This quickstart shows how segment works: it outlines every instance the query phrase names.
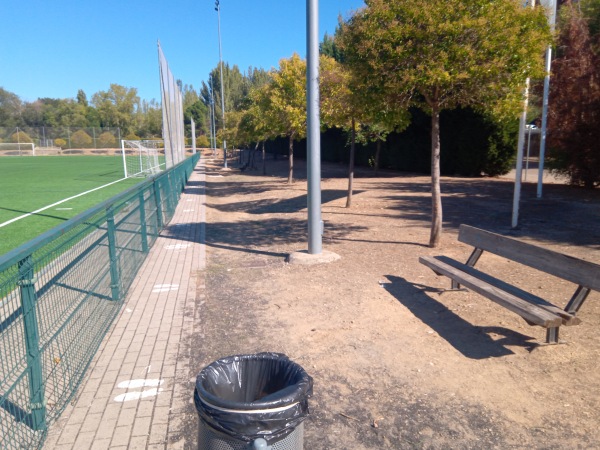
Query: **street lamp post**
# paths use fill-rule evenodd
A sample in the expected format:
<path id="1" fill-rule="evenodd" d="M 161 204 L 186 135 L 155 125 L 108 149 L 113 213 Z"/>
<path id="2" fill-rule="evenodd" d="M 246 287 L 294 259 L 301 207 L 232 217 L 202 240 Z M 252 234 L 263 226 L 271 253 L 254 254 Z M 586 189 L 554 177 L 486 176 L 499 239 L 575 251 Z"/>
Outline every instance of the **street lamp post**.
<path id="1" fill-rule="evenodd" d="M 218 26 L 219 48 L 219 59 L 220 71 L 221 93 L 222 119 L 223 121 L 223 142 L 224 164 L 224 168 L 227 168 L 227 155 L 225 133 L 226 126 L 225 123 L 225 109 L 224 96 L 223 73 L 222 53 L 221 42 L 220 17 L 220 0 L 215 0 L 215 9 L 218 14 Z"/>
<path id="2" fill-rule="evenodd" d="M 321 219 L 320 154 L 320 120 L 319 97 L 319 62 L 318 39 L 318 0 L 307 0 L 307 128 L 308 208 L 308 254 L 322 254 L 322 244 L 323 224 Z"/>

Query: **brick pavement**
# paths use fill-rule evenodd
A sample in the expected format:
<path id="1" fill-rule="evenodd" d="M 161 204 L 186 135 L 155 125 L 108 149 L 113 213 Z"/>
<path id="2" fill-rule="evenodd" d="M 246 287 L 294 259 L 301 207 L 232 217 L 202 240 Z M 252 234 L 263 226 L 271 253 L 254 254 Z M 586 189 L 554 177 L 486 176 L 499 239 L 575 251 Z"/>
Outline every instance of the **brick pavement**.
<path id="1" fill-rule="evenodd" d="M 194 312 L 204 295 L 205 248 L 204 244 L 205 218 L 204 168 L 202 160 L 194 170 L 182 195 L 173 218 L 151 249 L 131 288 L 121 311 L 99 349 L 75 398 L 57 421 L 50 428 L 43 450 L 128 449 L 156 450 L 184 448 L 184 411 L 189 415 L 191 396 L 190 387 L 195 368 L 190 367 L 190 340 L 194 330 Z"/>

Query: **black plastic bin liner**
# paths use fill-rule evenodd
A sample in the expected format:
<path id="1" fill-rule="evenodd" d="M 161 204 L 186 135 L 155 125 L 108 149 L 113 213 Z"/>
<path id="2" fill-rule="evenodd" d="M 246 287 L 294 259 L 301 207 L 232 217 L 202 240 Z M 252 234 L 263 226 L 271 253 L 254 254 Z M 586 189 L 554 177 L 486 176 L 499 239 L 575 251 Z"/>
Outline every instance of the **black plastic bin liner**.
<path id="1" fill-rule="evenodd" d="M 197 377 L 194 399 L 200 419 L 217 431 L 236 439 L 249 442 L 262 437 L 268 442 L 277 441 L 293 431 L 308 415 L 308 399 L 312 394 L 313 381 L 303 368 L 289 359 L 286 355 L 275 353 L 261 353 L 252 355 L 239 355 L 226 357 L 216 361 L 203 369 Z"/>

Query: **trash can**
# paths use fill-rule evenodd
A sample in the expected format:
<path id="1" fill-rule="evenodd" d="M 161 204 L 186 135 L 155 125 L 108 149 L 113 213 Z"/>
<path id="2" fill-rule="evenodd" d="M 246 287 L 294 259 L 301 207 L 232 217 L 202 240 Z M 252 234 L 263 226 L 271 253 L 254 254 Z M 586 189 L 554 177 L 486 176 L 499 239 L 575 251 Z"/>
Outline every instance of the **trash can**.
<path id="1" fill-rule="evenodd" d="M 303 449 L 303 422 L 309 413 L 308 408 L 308 399 L 312 394 L 312 379 L 301 366 L 289 359 L 286 355 L 275 353 L 261 353 L 252 355 L 239 355 L 222 358 L 205 367 L 197 376 L 194 400 L 200 419 L 198 442 L 198 448 L 202 450 L 299 450 Z"/>

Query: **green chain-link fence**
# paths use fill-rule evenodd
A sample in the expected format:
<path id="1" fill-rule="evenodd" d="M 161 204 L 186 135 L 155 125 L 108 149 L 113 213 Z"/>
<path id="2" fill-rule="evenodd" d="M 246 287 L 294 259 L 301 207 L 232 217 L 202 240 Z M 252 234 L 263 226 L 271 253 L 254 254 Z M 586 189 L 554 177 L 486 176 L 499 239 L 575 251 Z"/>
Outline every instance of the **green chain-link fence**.
<path id="1" fill-rule="evenodd" d="M 123 303 L 123 299 L 159 233 L 172 217 L 184 186 L 199 158 L 196 154 L 169 170 L 151 178 L 87 211 L 20 247 L 0 257 L 0 449 L 40 448 L 50 423 L 57 419 L 75 393 L 96 351 Z"/>

